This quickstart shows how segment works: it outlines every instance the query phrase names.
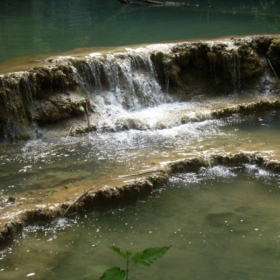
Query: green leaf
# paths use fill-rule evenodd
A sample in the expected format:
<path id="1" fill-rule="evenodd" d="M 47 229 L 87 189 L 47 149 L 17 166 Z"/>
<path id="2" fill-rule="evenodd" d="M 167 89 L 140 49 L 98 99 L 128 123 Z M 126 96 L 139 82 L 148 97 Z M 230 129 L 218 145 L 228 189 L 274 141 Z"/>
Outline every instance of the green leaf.
<path id="1" fill-rule="evenodd" d="M 136 264 L 141 266 L 145 266 L 145 267 L 149 266 L 155 261 L 160 258 L 169 250 L 171 246 L 168 247 L 148 248 L 141 252 L 136 253 L 132 258 L 132 261 Z"/>
<path id="2" fill-rule="evenodd" d="M 125 280 L 126 272 L 118 267 L 112 267 L 105 271 L 104 273 L 100 278 L 100 280 Z"/>
<path id="3" fill-rule="evenodd" d="M 128 254 L 128 252 L 121 251 L 121 249 L 115 246 L 109 246 L 109 250 L 110 249 L 115 252 L 120 256 L 125 259 L 127 258 Z M 131 253 L 130 254 L 131 256 Z"/>

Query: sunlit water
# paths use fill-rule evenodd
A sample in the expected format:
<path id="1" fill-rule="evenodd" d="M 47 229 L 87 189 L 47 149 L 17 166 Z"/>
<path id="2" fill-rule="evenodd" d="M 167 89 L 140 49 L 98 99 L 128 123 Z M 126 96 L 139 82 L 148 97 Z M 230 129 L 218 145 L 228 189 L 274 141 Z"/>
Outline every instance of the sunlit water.
<path id="1" fill-rule="evenodd" d="M 121 5 L 118 0 L 92 0 L 62 0 L 58 1 L 30 0 L 25 1 L 17 0 L 1 0 L 0 5 L 0 62 L 13 58 L 41 54 L 59 53 L 78 48 L 107 47 L 180 40 L 185 40 L 205 38 L 215 38 L 225 36 L 280 33 L 280 22 L 279 17 L 280 7 L 278 1 L 259 1 L 255 0 L 249 1 L 226 1 L 214 0 L 210 1 L 214 8 L 208 9 L 208 2 L 203 0 L 184 1 L 178 0 L 176 2 L 188 2 L 201 5 L 197 8 L 179 7 L 167 7 L 132 5 Z M 140 1 L 134 0 L 135 4 Z"/>
<path id="2" fill-rule="evenodd" d="M 0 191 L 2 195 L 25 195 L 28 191 L 52 189 L 59 186 L 66 186 L 71 187 L 73 183 L 89 186 L 96 183 L 98 187 L 107 184 L 113 179 L 129 174 L 138 173 L 142 170 L 151 169 L 164 162 L 190 156 L 206 155 L 217 152 L 226 152 L 255 151 L 264 152 L 274 158 L 279 158 L 280 154 L 279 140 L 280 134 L 280 118 L 279 113 L 272 113 L 265 115 L 259 115 L 242 118 L 238 115 L 224 120 L 209 120 L 184 124 L 161 130 L 146 130 L 142 131 L 134 130 L 112 133 L 94 132 L 83 136 L 60 138 L 45 140 L 32 140 L 23 145 L 15 145 L 10 149 L 5 149 L 1 154 L 0 174 L 1 182 Z M 160 115 L 166 112 L 162 111 Z"/>
<path id="3" fill-rule="evenodd" d="M 26 228 L 16 244 L 10 249 L 3 253 L 0 268 L 1 279 L 25 279 L 28 275 L 33 279 L 98 279 L 108 267 L 124 265 L 115 253 L 108 250 L 107 245 L 115 245 L 125 249 L 136 251 L 149 247 L 173 245 L 168 253 L 149 268 L 138 269 L 134 267 L 131 271 L 131 279 L 270 279 L 279 279 L 280 268 L 279 264 L 280 254 L 280 228 L 279 209 L 280 180 L 279 176 L 258 168 L 253 165 L 246 165 L 241 168 L 229 168 L 222 166 L 203 168 L 196 174 L 192 173 L 180 174 L 186 179 L 171 178 L 169 185 L 156 192 L 147 200 L 138 202 L 136 206 L 128 206 L 122 209 L 114 209 L 106 213 L 85 213 L 71 218 L 60 218 L 44 227 L 30 225 Z"/>

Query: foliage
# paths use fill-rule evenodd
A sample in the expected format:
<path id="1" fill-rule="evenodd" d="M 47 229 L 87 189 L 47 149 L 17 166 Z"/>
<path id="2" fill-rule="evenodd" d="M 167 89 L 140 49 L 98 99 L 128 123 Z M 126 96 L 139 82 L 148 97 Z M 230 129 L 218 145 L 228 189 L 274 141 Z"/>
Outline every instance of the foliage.
<path id="1" fill-rule="evenodd" d="M 171 246 L 148 248 L 140 252 L 137 252 L 133 254 L 132 251 L 123 251 L 119 248 L 115 246 L 110 246 L 109 249 L 110 249 L 116 253 L 126 261 L 126 269 L 124 270 L 118 267 L 113 267 L 106 270 L 100 278 L 100 280 L 128 280 L 128 278 L 130 270 L 130 264 L 134 264 L 142 267 L 146 267 L 150 266 L 153 262 L 160 258 L 169 250 Z"/>
<path id="2" fill-rule="evenodd" d="M 275 2 L 275 0 L 260 0 L 260 5 L 262 10 L 265 11 L 269 10 L 274 4 Z"/>
<path id="3" fill-rule="evenodd" d="M 126 270 L 122 270 L 118 267 L 113 267 L 105 271 L 101 278 L 99 279 L 102 280 L 109 280 L 107 279 L 116 280 L 121 280 L 125 279 L 126 272 L 124 271 Z"/>

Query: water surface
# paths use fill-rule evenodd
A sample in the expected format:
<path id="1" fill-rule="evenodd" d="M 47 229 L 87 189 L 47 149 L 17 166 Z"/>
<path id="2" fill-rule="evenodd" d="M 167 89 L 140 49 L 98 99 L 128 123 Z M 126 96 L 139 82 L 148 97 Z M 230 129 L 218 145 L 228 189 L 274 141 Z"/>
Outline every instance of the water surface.
<path id="1" fill-rule="evenodd" d="M 16 0 L 2 0 L 0 6 L 0 62 L 13 58 L 43 54 L 59 53 L 78 48 L 107 47 L 149 43 L 206 38 L 214 38 L 226 36 L 232 36 L 279 33 L 280 29 L 280 22 L 279 18 L 280 8 L 278 1 L 226 1 L 214 0 L 210 2 L 214 8 L 208 9 L 207 1 L 197 0 L 191 1 L 192 4 L 198 4 L 199 8 L 179 7 L 165 7 L 134 5 L 122 5 L 116 0 L 92 0 L 63 0 L 59 1 L 29 0 L 24 1 Z M 178 0 L 179 3 L 184 1 Z"/>
<path id="2" fill-rule="evenodd" d="M 61 218 L 44 227 L 30 225 L 25 230 L 22 236 L 11 250 L 12 254 L 4 253 L 0 265 L 1 279 L 23 279 L 31 273 L 36 273 L 31 279 L 98 279 L 105 270 L 112 266 L 124 266 L 118 257 L 107 249 L 107 245 L 115 245 L 125 249 L 139 251 L 147 247 L 172 245 L 170 251 L 150 268 L 132 270 L 133 279 L 245 279 L 278 279 L 280 271 L 279 262 L 280 221 L 279 217 L 280 180 L 279 176 L 251 165 L 246 165 L 241 168 L 229 168 L 221 166 L 202 168 L 198 174 L 190 173 L 180 175 L 186 179 L 172 178 L 168 186 L 156 192 L 147 200 L 138 202 L 136 206 L 129 206 L 122 209 L 114 209 L 106 213 L 86 213 L 70 218 Z"/>

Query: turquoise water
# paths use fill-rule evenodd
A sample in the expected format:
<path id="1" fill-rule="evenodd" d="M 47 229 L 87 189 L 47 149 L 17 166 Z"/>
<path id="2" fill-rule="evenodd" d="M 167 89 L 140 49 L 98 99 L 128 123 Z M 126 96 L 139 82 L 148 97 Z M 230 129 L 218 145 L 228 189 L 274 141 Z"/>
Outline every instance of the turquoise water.
<path id="1" fill-rule="evenodd" d="M 59 53 L 78 48 L 120 46 L 125 45 L 205 38 L 215 38 L 225 36 L 272 33 L 280 33 L 280 22 L 279 18 L 280 6 L 277 1 L 221 1 L 215 0 L 211 1 L 213 9 L 207 9 L 207 1 L 194 0 L 190 3 L 201 5 L 197 8 L 179 7 L 156 7 L 136 5 L 122 5 L 116 0 L 82 0 L 78 1 L 72 0 L 51 0 L 47 1 L 41 0 L 28 0 L 24 1 L 18 0 L 1 0 L 0 5 L 0 62 L 13 58 L 43 54 Z"/>
<path id="2" fill-rule="evenodd" d="M 173 178 L 168 186 L 157 191 L 147 200 L 138 202 L 136 206 L 128 206 L 122 209 L 114 209 L 104 213 L 91 213 L 85 212 L 75 217 L 57 219 L 45 227 L 29 225 L 11 250 L 12 254 L 8 251 L 0 262 L 0 279 L 25 279 L 27 275 L 34 274 L 31 279 L 49 280 L 54 279 L 98 279 L 106 269 L 112 266 L 123 266 L 117 255 L 108 249 L 107 245 L 113 245 L 136 252 L 148 247 L 172 245 L 170 251 L 150 268 L 132 268 L 131 279 L 164 279 L 222 279 L 279 279 L 280 267 L 280 220 L 279 216 L 280 182 L 279 176 L 258 168 L 253 165 L 247 165 L 242 168 L 229 168 L 222 166 L 202 168 L 198 174 L 191 173 L 183 174 L 184 180 Z"/>

